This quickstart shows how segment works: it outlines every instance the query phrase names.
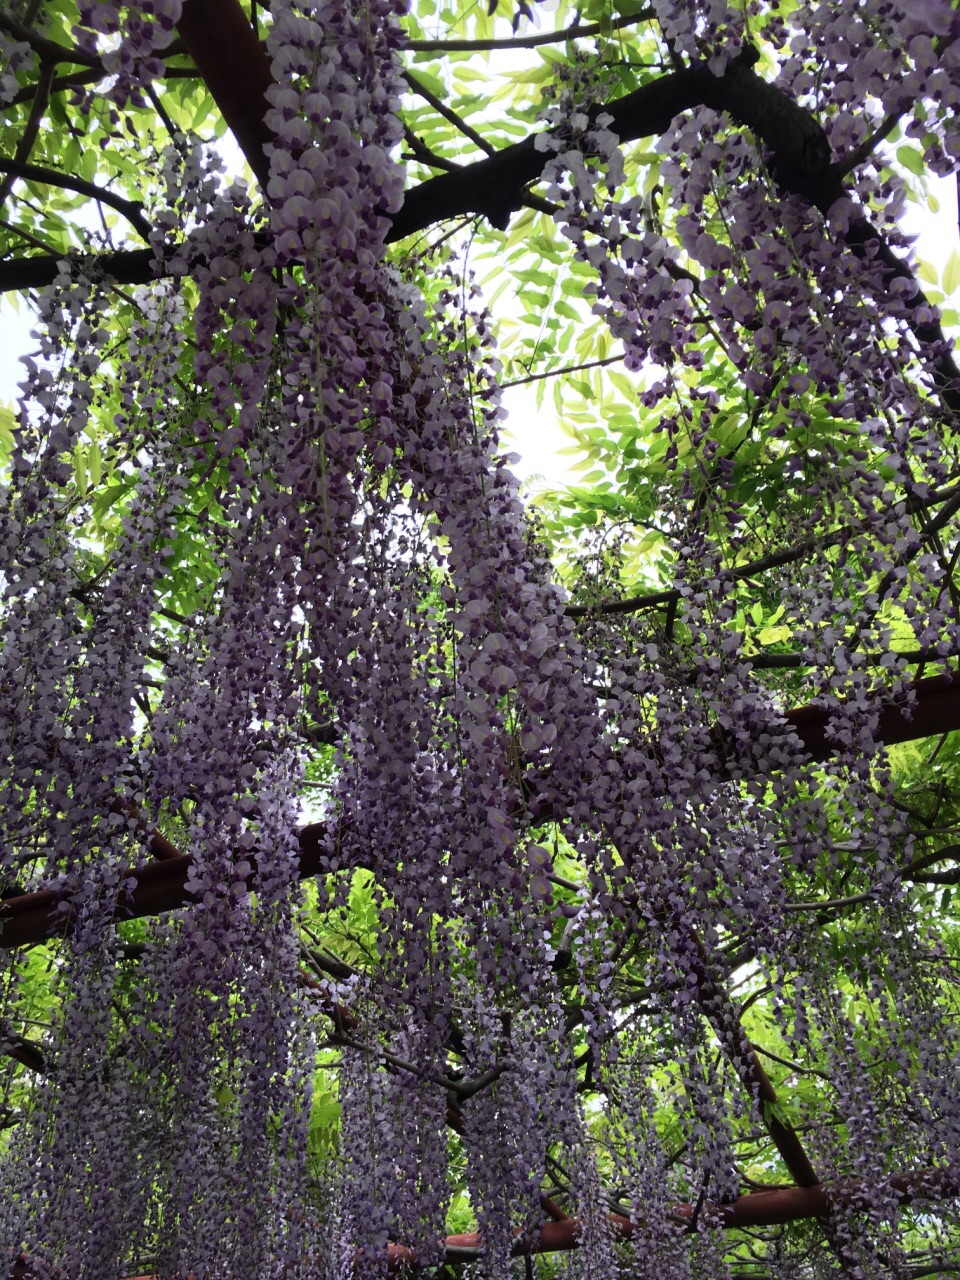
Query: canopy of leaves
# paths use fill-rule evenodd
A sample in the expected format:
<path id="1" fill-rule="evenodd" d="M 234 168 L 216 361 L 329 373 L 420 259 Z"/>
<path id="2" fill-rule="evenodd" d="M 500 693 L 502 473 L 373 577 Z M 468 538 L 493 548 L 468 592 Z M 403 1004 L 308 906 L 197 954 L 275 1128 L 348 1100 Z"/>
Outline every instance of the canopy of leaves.
<path id="1" fill-rule="evenodd" d="M 691 1277 L 923 1276 L 960 1268 L 957 965 L 960 960 L 960 702 L 956 693 L 960 379 L 951 342 L 960 256 L 939 272 L 915 259 L 901 217 L 960 156 L 960 20 L 937 0 L 533 5 L 418 2 L 412 7 L 187 0 L 134 5 L 20 0 L 0 8 L 0 284 L 39 317 L 20 402 L 1 408 L 3 649 L 1 654 L 3 1237 L 12 1276 L 329 1276 L 410 1266 Z M 561 426 L 576 482 L 519 497 L 498 452 L 499 386 L 515 412 Z"/>

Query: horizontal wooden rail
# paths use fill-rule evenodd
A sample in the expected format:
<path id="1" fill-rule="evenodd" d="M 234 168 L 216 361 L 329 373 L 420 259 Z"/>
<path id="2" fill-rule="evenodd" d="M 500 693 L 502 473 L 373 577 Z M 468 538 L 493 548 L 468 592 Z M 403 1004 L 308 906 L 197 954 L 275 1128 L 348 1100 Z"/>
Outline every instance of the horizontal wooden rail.
<path id="1" fill-rule="evenodd" d="M 887 746 L 960 730 L 960 676 L 941 675 L 916 680 L 912 686 L 916 696 L 913 705 L 903 702 L 886 705 L 880 712 L 876 732 L 877 740 Z M 787 717 L 788 724 L 798 736 L 809 759 L 815 761 L 825 761 L 837 752 L 828 735 L 830 714 L 820 707 L 812 706 L 792 710 Z"/>
<path id="2" fill-rule="evenodd" d="M 953 681 L 946 675 L 919 680 L 914 686 L 915 700 L 909 707 L 906 703 L 885 706 L 878 715 L 877 738 L 888 745 L 960 729 L 960 679 Z M 188 904 L 192 899 L 186 888 L 190 865 L 189 856 L 170 857 L 170 845 L 159 833 L 155 836 L 157 861 L 139 869 L 131 869 L 123 878 L 136 880 L 136 887 L 117 901 L 116 916 L 119 920 L 157 916 Z M 60 903 L 69 899 L 51 888 L 7 899 L 0 904 L 0 948 L 8 949 L 38 944 L 50 938 L 61 935 L 69 928 L 69 914 L 62 911 Z M 795 733 L 810 761 L 825 761 L 835 752 L 828 735 L 830 719 L 827 711 L 817 707 L 805 707 L 787 713 L 787 728 Z M 302 829 L 298 837 L 301 849 L 300 878 L 305 879 L 318 875 L 328 833 L 324 824 L 312 824 Z M 784 738 L 777 730 L 772 730 L 769 747 L 774 750 Z"/>
<path id="3" fill-rule="evenodd" d="M 170 844 L 158 833 L 150 840 L 164 850 L 160 860 L 124 873 L 124 879 L 135 879 L 137 883 L 132 892 L 118 898 L 115 915 L 118 920 L 157 916 L 184 906 L 194 900 L 186 887 L 192 859 L 185 855 L 170 857 L 165 853 Z M 37 944 L 62 934 L 69 929 L 69 915 L 60 910 L 61 903 L 67 899 L 55 890 L 47 889 L 10 898 L 0 903 L 0 948 L 9 949 Z M 325 828 L 320 824 L 313 824 L 299 832 L 301 854 L 299 871 L 303 880 L 319 873 L 322 844 Z M 255 874 L 252 870 L 247 881 L 252 883 Z"/>
<path id="4" fill-rule="evenodd" d="M 861 1179 L 850 1179 L 836 1183 L 754 1192 L 722 1205 L 681 1203 L 670 1207 L 669 1215 L 680 1227 L 698 1217 L 699 1221 L 715 1223 L 724 1229 L 776 1226 L 801 1220 L 820 1218 L 832 1208 L 854 1207 L 870 1196 L 870 1187 Z M 938 1169 L 929 1168 L 892 1176 L 878 1186 L 883 1198 L 889 1202 L 892 1213 L 917 1201 L 942 1201 L 960 1196 L 960 1166 L 953 1165 Z M 578 1219 L 545 1221 L 534 1238 L 518 1237 L 512 1249 L 515 1256 L 569 1251 L 579 1246 L 584 1228 Z M 444 1241 L 447 1263 L 470 1262 L 483 1255 L 484 1243 L 479 1232 L 448 1235 Z M 389 1271 L 402 1271 L 418 1265 L 416 1251 L 401 1244 L 389 1244 L 386 1261 Z M 13 1280 L 39 1280 L 40 1271 L 32 1269 L 29 1259 L 20 1255 L 12 1269 Z M 620 1214 L 611 1214 L 608 1219 L 616 1234 L 627 1241 L 635 1235 L 635 1224 Z M 127 1280 L 156 1280 L 156 1276 L 140 1275 Z M 46 1268 L 43 1277 L 52 1275 Z"/>
<path id="5" fill-rule="evenodd" d="M 725 1229 L 782 1225 L 799 1220 L 820 1218 L 832 1207 L 854 1206 L 868 1195 L 868 1188 L 861 1179 L 853 1179 L 837 1183 L 754 1192 L 722 1205 L 703 1204 L 699 1211 L 700 1220 L 713 1222 Z M 891 1177 L 880 1187 L 884 1197 L 890 1200 L 891 1209 L 905 1207 L 915 1200 L 940 1200 L 956 1198 L 960 1193 L 960 1167 L 951 1166 L 943 1169 L 927 1169 Z M 564 1251 L 578 1247 L 582 1233 L 580 1220 L 545 1221 L 534 1240 L 518 1238 L 512 1250 L 516 1256 Z M 446 1236 L 447 1261 L 466 1261 L 483 1250 L 483 1239 L 477 1232 Z M 417 1263 L 414 1251 L 401 1245 L 389 1245 L 389 1261 L 396 1270 Z M 612 1213 L 608 1220 L 622 1239 L 631 1239 L 636 1227 L 628 1218 Z M 690 1202 L 671 1207 L 669 1216 L 681 1225 L 693 1219 L 698 1208 Z"/>

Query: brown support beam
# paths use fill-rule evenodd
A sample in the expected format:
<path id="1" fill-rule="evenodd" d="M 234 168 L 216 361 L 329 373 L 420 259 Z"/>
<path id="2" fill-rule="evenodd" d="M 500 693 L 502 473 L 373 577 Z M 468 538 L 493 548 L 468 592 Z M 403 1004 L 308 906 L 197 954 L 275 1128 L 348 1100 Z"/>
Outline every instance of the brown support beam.
<path id="1" fill-rule="evenodd" d="M 191 862 L 189 855 L 169 856 L 169 843 L 157 833 L 151 842 L 151 850 L 158 859 L 139 870 L 131 869 L 122 878 L 136 878 L 137 884 L 133 892 L 118 899 L 115 918 L 122 920 L 157 916 L 189 904 L 194 899 L 186 888 Z M 0 948 L 7 949 L 35 945 L 64 934 L 69 927 L 69 918 L 56 910 L 62 898 L 53 890 L 41 890 L 5 900 L 0 904 Z M 303 880 L 319 873 L 324 826 L 314 823 L 298 833 L 301 850 L 300 875 Z M 254 876 L 252 871 L 248 880 L 252 884 Z"/>
<path id="2" fill-rule="evenodd" d="M 270 176 L 266 148 L 273 136 L 263 120 L 268 107 L 265 94 L 273 81 L 269 62 L 245 13 L 237 0 L 186 0 L 177 29 L 185 47 L 263 188 Z"/>
<path id="3" fill-rule="evenodd" d="M 886 746 L 960 730 L 960 676 L 939 675 L 914 681 L 912 688 L 917 698 L 911 707 L 905 702 L 888 705 L 881 710 L 876 731 L 876 738 Z M 787 717 L 788 724 L 800 738 L 806 755 L 813 761 L 825 761 L 835 754 L 836 749 L 827 737 L 829 714 L 821 708 L 808 706 L 791 711 Z"/>
<path id="4" fill-rule="evenodd" d="M 960 679 L 953 683 L 949 677 L 939 676 L 921 680 L 913 686 L 917 698 L 911 709 L 902 704 L 885 707 L 879 715 L 877 737 L 887 745 L 960 729 Z M 162 852 L 159 844 L 155 855 L 164 859 L 138 870 L 132 869 L 123 877 L 137 879 L 136 889 L 117 902 L 117 918 L 128 919 L 159 915 L 188 904 L 192 899 L 185 889 L 191 860 L 186 856 L 169 857 L 169 845 Z M 0 948 L 6 949 L 37 944 L 64 933 L 69 920 L 56 910 L 62 900 L 54 890 L 43 890 L 4 900 L 0 906 Z M 826 736 L 828 716 L 822 709 L 807 707 L 794 710 L 786 715 L 787 724 L 797 735 L 811 761 L 827 760 L 834 751 Z M 326 831 L 322 823 L 305 827 L 299 834 L 301 850 L 300 875 L 304 880 L 318 874 Z"/>
<path id="5" fill-rule="evenodd" d="M 856 1203 L 866 1190 L 862 1179 L 852 1179 L 837 1183 L 751 1193 L 724 1205 L 680 1203 L 671 1207 L 669 1216 L 680 1223 L 692 1221 L 696 1213 L 701 1220 L 714 1222 L 725 1230 L 783 1225 L 800 1220 L 822 1218 L 830 1209 Z M 901 1209 L 918 1200 L 942 1201 L 960 1196 L 960 1166 L 953 1165 L 938 1169 L 925 1169 L 889 1177 L 881 1188 Z M 512 1250 L 515 1256 L 567 1251 L 579 1247 L 582 1228 L 579 1220 L 569 1218 L 543 1222 L 534 1240 L 517 1238 Z M 478 1232 L 446 1236 L 447 1261 L 469 1261 L 481 1254 L 484 1239 Z M 389 1244 L 387 1258 L 390 1270 L 399 1271 L 418 1265 L 415 1250 L 400 1244 Z M 39 1273 L 32 1268 L 28 1259 L 21 1254 L 12 1267 L 13 1280 L 39 1280 Z M 629 1240 L 635 1233 L 635 1224 L 620 1214 L 609 1214 L 610 1224 L 622 1239 Z M 157 1280 L 151 1276 L 129 1277 L 129 1280 Z"/>
<path id="6" fill-rule="evenodd" d="M 751 1193 L 725 1205 L 704 1204 L 700 1209 L 700 1219 L 716 1223 L 724 1229 L 776 1226 L 800 1220 L 822 1218 L 831 1208 L 853 1203 L 864 1193 L 862 1180 L 853 1179 L 844 1182 Z M 952 1166 L 945 1169 L 930 1169 L 891 1177 L 883 1187 L 903 1208 L 915 1200 L 940 1200 L 956 1198 L 960 1193 L 960 1168 Z M 579 1247 L 581 1226 L 577 1219 L 547 1222 L 542 1225 L 535 1240 L 518 1239 L 512 1251 L 517 1256 L 565 1251 Z M 478 1232 L 447 1236 L 444 1244 L 454 1260 L 467 1260 L 470 1254 L 482 1250 L 483 1241 Z M 416 1264 L 415 1251 L 402 1245 L 390 1244 L 388 1257 L 392 1267 L 398 1269 Z M 621 1215 L 611 1214 L 608 1219 L 620 1238 L 630 1239 L 635 1231 L 634 1223 Z M 691 1222 L 698 1208 L 692 1203 L 683 1203 L 671 1207 L 670 1217 L 681 1222 Z"/>

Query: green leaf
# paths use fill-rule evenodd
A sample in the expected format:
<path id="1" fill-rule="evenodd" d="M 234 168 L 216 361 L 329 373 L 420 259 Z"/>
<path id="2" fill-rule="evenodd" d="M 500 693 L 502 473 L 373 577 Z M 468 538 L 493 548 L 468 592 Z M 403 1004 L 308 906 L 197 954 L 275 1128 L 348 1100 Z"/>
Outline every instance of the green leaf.
<path id="1" fill-rule="evenodd" d="M 780 643 L 788 639 L 791 634 L 791 628 L 788 626 L 781 625 L 779 626 L 769 626 L 761 629 L 757 634 L 756 638 L 759 644 L 765 646 Z"/>
<path id="2" fill-rule="evenodd" d="M 0 464 L 4 465 L 8 462 L 15 445 L 15 432 L 17 425 L 17 417 L 13 407 L 7 404 L 0 403 Z"/>
<path id="3" fill-rule="evenodd" d="M 78 446 L 74 452 L 74 474 L 77 488 L 81 496 L 85 496 L 88 488 L 88 477 L 84 450 Z"/>
<path id="4" fill-rule="evenodd" d="M 114 505 L 127 493 L 131 491 L 133 487 L 132 483 L 124 482 L 117 482 L 109 485 L 99 492 L 92 505 L 92 511 L 95 522 L 101 523 L 109 510 Z"/>
<path id="5" fill-rule="evenodd" d="M 98 444 L 94 443 L 90 447 L 87 452 L 87 465 L 90 483 L 94 488 L 99 486 L 102 474 L 102 457 L 100 448 Z"/>
<path id="6" fill-rule="evenodd" d="M 917 274 L 920 280 L 932 285 L 937 285 L 940 281 L 940 275 L 934 266 L 926 260 L 919 259 L 917 265 Z"/>
<path id="7" fill-rule="evenodd" d="M 960 254 L 957 250 L 953 250 L 950 255 L 944 268 L 942 278 L 942 286 L 945 294 L 950 296 L 960 285 Z"/>
<path id="8" fill-rule="evenodd" d="M 87 147 L 82 152 L 80 158 L 80 162 L 78 167 L 80 176 L 85 180 L 90 182 L 94 181 L 97 175 L 98 162 L 98 158 L 95 151 L 91 148 Z"/>
<path id="9" fill-rule="evenodd" d="M 902 145 L 897 149 L 896 156 L 899 163 L 910 172 L 919 177 L 925 174 L 926 168 L 922 153 L 912 146 Z"/>

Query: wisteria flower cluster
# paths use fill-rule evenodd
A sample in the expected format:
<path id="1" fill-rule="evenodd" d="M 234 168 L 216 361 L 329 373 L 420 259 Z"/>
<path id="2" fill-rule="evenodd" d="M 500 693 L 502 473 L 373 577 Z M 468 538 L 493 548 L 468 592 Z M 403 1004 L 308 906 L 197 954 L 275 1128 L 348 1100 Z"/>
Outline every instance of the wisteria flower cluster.
<path id="1" fill-rule="evenodd" d="M 111 350 L 101 281 L 66 260 L 44 294 L 0 511 L 0 878 L 19 893 L 54 890 L 64 935 L 51 950 L 56 1030 L 0 1170 L 0 1233 L 35 1275 L 104 1280 L 146 1257 L 157 1276 L 332 1279 L 443 1265 L 452 1185 L 468 1200 L 481 1242 L 461 1245 L 493 1280 L 529 1266 L 548 1225 L 575 1233 L 574 1276 L 725 1276 L 723 1213 L 741 1197 L 736 1142 L 765 1134 L 801 1186 L 829 1180 L 856 1189 L 816 1229 L 849 1275 L 893 1265 L 904 1239 L 889 1178 L 900 1160 L 951 1170 L 960 1140 L 954 1085 L 959 1049 L 952 1007 L 914 958 L 923 945 L 902 878 L 914 850 L 878 732 L 885 707 L 911 697 L 904 635 L 936 663 L 960 644 L 944 526 L 929 500 L 952 481 L 955 397 L 934 323 L 870 233 L 871 202 L 903 191 L 859 168 L 845 198 L 824 207 L 786 181 L 773 150 L 713 107 L 678 115 L 656 142 L 663 188 L 658 217 L 630 188 L 603 77 L 580 61 L 547 104 L 537 146 L 556 223 L 590 279 L 592 312 L 621 346 L 663 443 L 659 518 L 675 552 L 667 613 L 570 609 L 499 445 L 499 357 L 478 289 L 447 261 L 426 291 L 414 265 L 387 262 L 389 219 L 403 206 L 400 6 L 393 0 L 273 0 L 268 28 L 270 173 L 262 204 L 201 148 L 176 137 L 162 155 L 151 245 L 159 280 L 131 295 L 123 357 Z M 797 101 L 870 95 L 879 114 L 908 109 L 881 90 L 895 72 L 931 164 L 955 162 L 955 17 L 941 7 L 866 2 L 809 8 L 804 36 L 773 20 L 766 37 L 783 55 L 777 83 Z M 748 450 L 777 497 L 764 556 L 832 760 L 818 790 L 796 727 L 744 651 L 739 588 L 755 533 L 739 501 Z M 101 53 L 122 103 L 156 79 L 181 6 L 81 5 L 81 47 Z M 768 995 L 772 1026 L 797 1059 L 815 1045 L 830 1087 L 830 1111 L 808 1119 L 805 1148 L 771 1085 L 726 979 L 741 971 Z M 753 67 L 747 12 L 721 2 L 656 2 L 665 49 L 720 78 Z M 103 404 L 111 405 L 118 513 L 93 547 L 69 494 Z M 838 994 L 829 932 L 810 937 L 796 892 L 838 885 L 839 905 L 863 904 L 870 945 L 851 951 L 848 994 Z M 132 933 L 125 918 L 161 860 L 176 861 L 186 904 Z M 319 821 L 304 829 L 298 796 L 318 742 L 331 748 Z M 313 919 L 373 918 L 368 936 L 300 933 L 306 864 Z M 32 989 L 29 962 L 5 960 L 1 1033 Z M 335 1152 L 316 1152 L 311 1116 L 326 1101 L 339 1115 Z M 865 141 L 835 110 L 822 142 L 842 159 Z M 338 1077 L 329 1100 L 313 1094 L 317 1060 Z M 776 1275 L 808 1275 L 786 1239 Z M 841 829 L 858 851 L 841 873 Z M 834 70 L 809 82 L 814 59 Z M 816 433 L 821 408 L 837 431 Z"/>

